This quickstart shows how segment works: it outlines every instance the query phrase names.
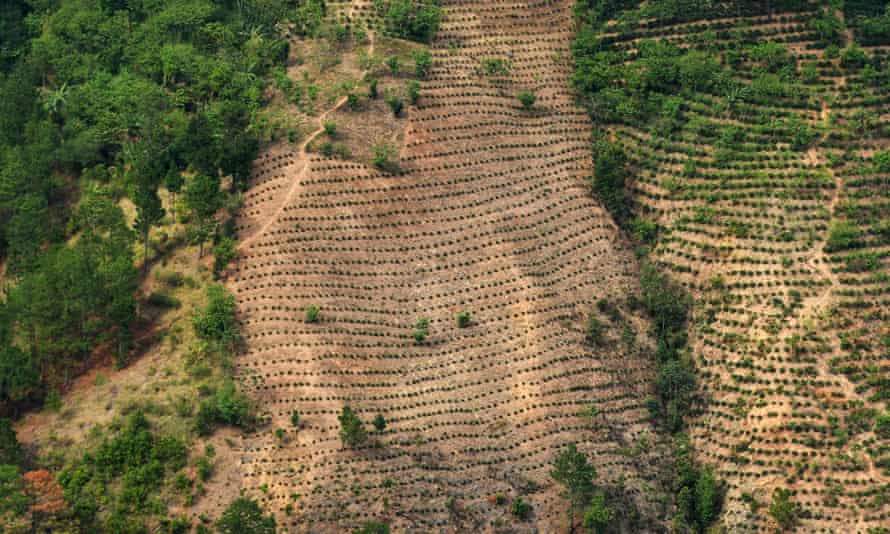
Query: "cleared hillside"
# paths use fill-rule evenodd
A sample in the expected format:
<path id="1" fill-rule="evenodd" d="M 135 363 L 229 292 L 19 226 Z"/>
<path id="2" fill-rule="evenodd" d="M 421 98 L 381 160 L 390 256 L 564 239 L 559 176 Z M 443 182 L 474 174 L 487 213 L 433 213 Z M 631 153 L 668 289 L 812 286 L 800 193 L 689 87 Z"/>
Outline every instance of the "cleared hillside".
<path id="1" fill-rule="evenodd" d="M 357 162 L 325 158 L 296 146 L 273 148 L 257 162 L 241 222 L 242 250 L 228 283 L 237 301 L 247 348 L 237 364 L 245 388 L 284 436 L 267 431 L 243 439 L 240 468 L 244 490 L 263 501 L 289 529 L 340 532 L 369 518 L 386 518 L 396 532 L 459 530 L 514 524 L 520 530 L 559 531 L 567 506 L 548 477 L 555 455 L 571 441 L 589 455 L 603 484 L 623 482 L 646 519 L 656 517 L 653 487 L 661 458 L 643 400 L 652 394 L 648 325 L 626 308 L 627 295 L 638 291 L 635 261 L 607 213 L 590 196 L 586 179 L 591 172 L 590 121 L 570 94 L 572 1 L 541 2 L 444 2 L 445 18 L 432 48 L 434 64 L 417 104 L 401 119 L 400 172 L 391 175 Z M 371 432 L 370 444 L 354 450 L 341 445 L 337 415 L 348 404 L 367 425 L 379 413 L 388 421 L 384 432 Z M 532 522 L 518 522 L 495 498 L 497 492 L 532 503 Z M 591 312 L 610 325 L 606 342 L 598 347 L 585 342 L 584 324 Z M 619 307 L 620 318 L 614 323 L 595 310 L 602 299 Z M 429 336 L 419 344 L 411 337 L 416 321 L 429 318 Z M 532 89 L 539 98 L 531 110 L 524 110 L 514 95 Z M 357 21 L 368 17 L 371 6 L 361 3 L 347 8 Z M 473 315 L 470 327 L 458 328 L 455 316 L 463 310 Z M 318 322 L 306 322 L 306 309 L 319 306 Z M 591 420 L 578 414 L 593 405 L 600 415 Z M 293 410 L 300 412 L 301 426 L 295 430 L 290 421 Z"/>

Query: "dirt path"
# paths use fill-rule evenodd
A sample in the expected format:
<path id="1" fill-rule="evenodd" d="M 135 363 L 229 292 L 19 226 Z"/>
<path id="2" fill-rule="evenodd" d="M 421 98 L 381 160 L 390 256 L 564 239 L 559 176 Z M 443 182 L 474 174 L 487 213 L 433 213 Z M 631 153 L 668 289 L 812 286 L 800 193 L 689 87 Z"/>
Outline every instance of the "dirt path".
<path id="1" fill-rule="evenodd" d="M 319 115 L 316 120 L 317 127 L 299 146 L 296 157 L 299 162 L 299 169 L 293 179 L 290 187 L 285 195 L 284 199 L 275 212 L 268 216 L 267 221 L 263 224 L 248 238 L 241 240 L 237 250 L 245 250 L 259 238 L 263 236 L 270 227 L 275 224 L 281 213 L 297 192 L 301 181 L 309 168 L 307 150 L 309 145 L 320 135 L 324 132 L 324 123 L 329 115 L 339 110 L 348 100 L 347 95 L 338 99 L 333 106 Z M 369 41 L 368 56 L 373 56 L 375 45 L 375 37 L 373 32 L 368 32 Z M 370 72 L 366 69 L 362 74 L 362 79 Z"/>

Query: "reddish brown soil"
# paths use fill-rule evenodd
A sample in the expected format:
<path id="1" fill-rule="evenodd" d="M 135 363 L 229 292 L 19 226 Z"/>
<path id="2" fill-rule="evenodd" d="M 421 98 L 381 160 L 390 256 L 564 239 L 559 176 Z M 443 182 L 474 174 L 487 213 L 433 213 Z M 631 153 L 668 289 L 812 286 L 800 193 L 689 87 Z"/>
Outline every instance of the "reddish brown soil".
<path id="1" fill-rule="evenodd" d="M 590 172 L 590 122 L 568 92 L 571 0 L 544 3 L 445 1 L 446 19 L 432 50 L 436 63 L 418 107 L 407 114 L 401 157 L 402 175 L 387 175 L 362 164 L 277 148 L 259 159 L 242 226 L 245 247 L 228 283 L 238 302 L 247 348 L 237 364 L 246 389 L 272 420 L 268 428 L 243 440 L 240 467 L 243 488 L 275 512 L 281 524 L 293 531 L 342 532 L 369 518 L 386 519 L 396 532 L 465 532 L 472 529 L 556 532 L 562 530 L 567 505 L 548 478 L 553 458 L 568 442 L 576 442 L 596 466 L 604 485 L 623 480 L 646 516 L 652 516 L 654 492 L 645 488 L 658 469 L 655 452 L 627 453 L 644 438 L 655 444 L 642 402 L 650 393 L 652 377 L 644 324 L 630 319 L 638 337 L 637 349 L 627 349 L 615 339 L 607 348 L 594 349 L 583 342 L 583 319 L 599 298 L 621 303 L 636 287 L 635 263 L 609 218 L 590 197 L 585 180 Z M 348 403 L 367 424 L 379 412 L 389 421 L 384 433 L 371 432 L 371 445 L 352 451 L 340 445 L 337 414 Z M 521 494 L 534 506 L 531 521 L 519 522 L 490 498 L 499 491 L 511 498 Z M 511 63 L 511 75 L 496 81 L 477 73 L 482 57 L 503 57 Z M 412 341 L 412 327 L 420 317 L 430 318 L 430 337 L 421 345 Z M 525 88 L 538 93 L 536 109 L 524 112 L 514 95 Z M 593 403 L 603 416 L 593 425 L 577 414 Z M 472 327 L 457 329 L 454 315 L 464 309 L 473 314 Z M 306 324 L 303 311 L 310 305 L 321 306 L 320 322 Z M 302 428 L 293 429 L 289 420 L 293 410 L 301 412 Z M 283 441 L 273 435 L 276 428 L 286 429 Z"/>

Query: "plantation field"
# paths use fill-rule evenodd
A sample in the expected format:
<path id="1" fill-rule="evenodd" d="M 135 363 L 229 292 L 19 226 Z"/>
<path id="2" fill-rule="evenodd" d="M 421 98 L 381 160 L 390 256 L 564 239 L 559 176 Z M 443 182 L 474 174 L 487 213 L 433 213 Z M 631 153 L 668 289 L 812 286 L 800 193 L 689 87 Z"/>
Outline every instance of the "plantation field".
<path id="1" fill-rule="evenodd" d="M 239 221 L 240 252 L 226 282 L 236 299 L 247 349 L 236 359 L 240 381 L 271 424 L 243 439 L 240 451 L 243 489 L 274 513 L 280 525 L 295 531 L 342 532 L 370 519 L 385 519 L 395 532 L 512 528 L 516 531 L 556 532 L 566 527 L 566 504 L 549 476 L 554 457 L 572 441 L 589 456 L 603 485 L 620 486 L 643 513 L 642 525 L 663 513 L 655 501 L 664 457 L 644 404 L 654 375 L 648 321 L 626 305 L 628 295 L 638 293 L 637 262 L 609 216 L 590 195 L 586 180 L 591 172 L 590 120 L 571 93 L 572 1 L 538 2 L 446 1 L 442 25 L 431 47 L 433 63 L 416 102 L 383 129 L 364 126 L 383 123 L 374 100 L 355 111 L 339 99 L 315 117 L 316 133 L 297 142 L 277 144 L 258 157 Z M 341 443 L 338 416 L 348 405 L 369 428 L 368 440 L 352 448 Z M 326 156 L 318 151 L 324 120 L 335 120 L 352 156 Z M 370 2 L 336 5 L 357 26 L 374 23 Z M 593 345 L 585 339 L 585 323 L 591 313 L 606 325 L 604 338 Z M 498 494 L 531 504 L 528 521 L 513 516 Z M 369 145 L 392 144 L 387 162 L 370 161 Z M 515 95 L 533 90 L 537 101 L 526 109 Z M 366 44 L 369 57 L 384 41 L 373 34 Z M 387 422 L 379 431 L 369 424 L 379 413 Z M 381 93 L 398 80 L 381 76 Z"/>
<path id="2" fill-rule="evenodd" d="M 601 124 L 608 138 L 624 147 L 635 176 L 629 185 L 636 213 L 661 227 L 652 245 L 652 258 L 696 296 L 695 319 L 690 330 L 690 347 L 698 370 L 700 393 L 688 431 L 701 462 L 715 466 L 717 475 L 728 484 L 723 523 L 732 532 L 774 529 L 776 516 L 767 507 L 774 488 L 789 489 L 799 508 L 794 525 L 806 532 L 884 532 L 890 520 L 890 437 L 876 425 L 888 401 L 888 269 L 888 166 L 884 161 L 890 141 L 886 77 L 888 46 L 870 43 L 849 13 L 813 3 L 794 9 L 758 10 L 678 21 L 613 19 L 598 35 L 605 47 L 646 69 L 654 52 L 640 48 L 660 39 L 679 48 L 678 57 L 713 57 L 732 74 L 730 78 L 692 88 L 684 82 L 676 114 L 665 110 L 656 122 L 611 116 Z M 840 22 L 834 31 L 821 32 L 820 19 Z"/>

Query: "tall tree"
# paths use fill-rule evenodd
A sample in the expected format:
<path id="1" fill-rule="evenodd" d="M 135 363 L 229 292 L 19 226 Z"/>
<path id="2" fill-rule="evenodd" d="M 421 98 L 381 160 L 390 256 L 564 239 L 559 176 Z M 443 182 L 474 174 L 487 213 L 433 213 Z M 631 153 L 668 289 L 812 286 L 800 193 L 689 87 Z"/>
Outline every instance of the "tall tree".
<path id="1" fill-rule="evenodd" d="M 215 525 L 221 534 L 276 534 L 276 523 L 274 517 L 265 515 L 263 510 L 256 501 L 243 497 L 239 497 L 229 505 Z"/>
<path id="2" fill-rule="evenodd" d="M 220 180 L 218 175 L 199 174 L 190 180 L 184 192 L 184 201 L 191 216 L 196 240 L 199 244 L 199 257 L 203 257 L 204 245 L 215 227 L 215 215 L 222 203 L 222 197 L 220 189 Z"/>
<path id="3" fill-rule="evenodd" d="M 367 432 L 363 424 L 350 406 L 344 406 L 338 418 L 340 425 L 340 437 L 343 444 L 353 448 L 364 444 L 367 439 Z"/>
<path id="4" fill-rule="evenodd" d="M 555 460 L 553 468 L 550 474 L 553 479 L 565 488 L 564 496 L 570 500 L 569 517 L 569 530 L 571 534 L 575 531 L 575 510 L 586 502 L 592 496 L 594 489 L 593 481 L 597 476 L 594 466 L 590 465 L 585 455 L 578 451 L 575 443 L 570 443 L 565 450 L 560 453 Z"/>

